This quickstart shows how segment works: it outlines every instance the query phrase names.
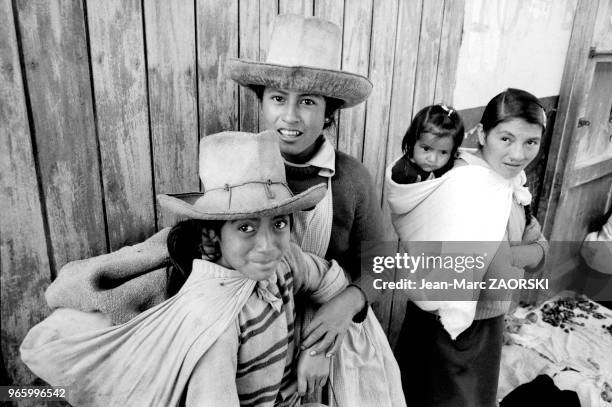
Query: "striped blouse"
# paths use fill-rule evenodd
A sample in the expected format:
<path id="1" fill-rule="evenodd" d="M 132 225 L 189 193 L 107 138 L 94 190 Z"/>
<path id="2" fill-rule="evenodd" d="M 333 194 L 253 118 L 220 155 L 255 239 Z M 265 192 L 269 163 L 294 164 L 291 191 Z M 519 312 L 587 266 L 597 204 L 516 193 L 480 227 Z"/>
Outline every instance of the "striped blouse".
<path id="1" fill-rule="evenodd" d="M 186 405 L 209 406 L 294 406 L 298 403 L 296 374 L 299 351 L 299 339 L 294 330 L 296 296 L 304 294 L 317 303 L 325 303 L 348 284 L 343 271 L 334 261 L 330 263 L 309 253 L 304 253 L 297 245 L 291 244 L 290 249 L 281 262 L 276 273 L 268 280 L 259 284 L 260 289 L 254 290 L 241 311 L 235 323 L 228 328 L 200 360 L 191 377 L 186 400 Z M 221 267 L 207 262 L 199 262 L 198 267 Z"/>

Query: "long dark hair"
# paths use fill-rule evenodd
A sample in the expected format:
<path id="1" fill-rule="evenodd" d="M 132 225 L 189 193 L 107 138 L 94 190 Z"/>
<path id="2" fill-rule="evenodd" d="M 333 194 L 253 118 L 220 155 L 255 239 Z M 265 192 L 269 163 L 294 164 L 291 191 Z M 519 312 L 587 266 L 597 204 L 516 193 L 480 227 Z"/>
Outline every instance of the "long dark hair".
<path id="1" fill-rule="evenodd" d="M 546 127 L 546 112 L 540 100 L 532 94 L 523 90 L 512 88 L 508 88 L 491 99 L 485 108 L 483 115 L 480 121 L 484 131 L 486 133 L 499 124 L 506 121 L 517 118 L 523 119 L 528 123 L 541 125 L 543 133 Z"/>
<path id="2" fill-rule="evenodd" d="M 202 242 L 202 235 L 204 230 L 213 230 L 219 235 L 221 227 L 225 221 L 217 221 L 190 219 L 177 223 L 170 231 L 167 240 L 167 245 L 171 262 L 167 269 L 167 293 L 168 297 L 175 295 L 183 285 L 191 273 L 192 269 L 193 260 L 202 258 L 203 252 L 201 248 Z"/>
<path id="3" fill-rule="evenodd" d="M 421 134 L 426 132 L 431 133 L 439 137 L 452 137 L 453 141 L 453 147 L 451 151 L 451 157 L 446 165 L 437 171 L 443 173 L 449 170 L 454 164 L 454 159 L 459 147 L 463 141 L 465 130 L 463 120 L 454 108 L 440 104 L 425 107 L 418 112 L 413 119 L 402 140 L 402 151 L 407 158 L 412 158 L 414 147 Z"/>

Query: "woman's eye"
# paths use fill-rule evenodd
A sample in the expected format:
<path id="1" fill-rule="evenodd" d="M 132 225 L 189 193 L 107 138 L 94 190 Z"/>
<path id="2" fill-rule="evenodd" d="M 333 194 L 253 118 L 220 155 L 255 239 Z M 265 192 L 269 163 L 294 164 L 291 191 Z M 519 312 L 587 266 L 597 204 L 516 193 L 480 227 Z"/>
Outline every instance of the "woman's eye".
<path id="1" fill-rule="evenodd" d="M 273 100 L 275 102 L 279 103 L 283 102 L 283 98 L 282 96 L 274 95 L 275 96 L 271 96 L 271 100 Z"/>
<path id="2" fill-rule="evenodd" d="M 503 136 L 505 137 L 501 137 L 501 141 L 505 142 L 509 142 L 510 140 L 510 138 L 508 137 Z"/>
<path id="3" fill-rule="evenodd" d="M 244 233 L 249 233 L 254 231 L 255 230 L 253 226 L 247 224 L 243 224 L 238 227 L 238 231 L 239 230 Z"/>
<path id="4" fill-rule="evenodd" d="M 442 156 L 443 155 L 445 155 L 450 154 L 446 151 L 441 151 Z"/>
<path id="5" fill-rule="evenodd" d="M 426 146 L 422 146 L 422 149 L 425 151 L 429 151 L 430 149 L 430 147 Z"/>
<path id="6" fill-rule="evenodd" d="M 308 99 L 302 99 L 302 103 L 305 105 L 312 106 L 310 105 L 314 105 L 317 103 L 312 99 L 306 98 Z"/>
<path id="7" fill-rule="evenodd" d="M 528 140 L 527 143 L 532 146 L 536 146 L 539 145 L 539 141 L 537 140 Z"/>

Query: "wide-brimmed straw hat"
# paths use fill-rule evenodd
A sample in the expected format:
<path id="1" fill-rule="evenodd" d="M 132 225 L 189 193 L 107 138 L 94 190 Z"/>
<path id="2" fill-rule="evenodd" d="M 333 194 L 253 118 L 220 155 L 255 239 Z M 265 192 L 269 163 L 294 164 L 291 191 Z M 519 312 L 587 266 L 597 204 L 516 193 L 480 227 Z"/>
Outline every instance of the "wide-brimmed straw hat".
<path id="1" fill-rule="evenodd" d="M 260 86 L 299 91 L 334 98 L 344 102 L 339 108 L 347 108 L 365 101 L 371 92 L 373 84 L 364 76 L 340 70 L 342 40 L 340 27 L 329 21 L 318 18 L 287 14 L 276 17 L 265 62 L 259 62 L 242 59 L 230 58 L 227 63 L 229 77 L 241 85 L 247 87 Z"/>
<path id="2" fill-rule="evenodd" d="M 277 135 L 272 130 L 257 134 L 241 132 L 224 132 L 204 137 L 200 142 L 199 173 L 203 188 L 203 192 L 179 194 L 161 194 L 157 196 L 162 209 L 182 218 L 188 218 L 210 220 L 227 220 L 287 214 L 314 207 L 325 195 L 326 187 L 323 183 L 312 187 L 297 195 L 293 195 L 286 182 L 284 163 L 280 153 Z"/>

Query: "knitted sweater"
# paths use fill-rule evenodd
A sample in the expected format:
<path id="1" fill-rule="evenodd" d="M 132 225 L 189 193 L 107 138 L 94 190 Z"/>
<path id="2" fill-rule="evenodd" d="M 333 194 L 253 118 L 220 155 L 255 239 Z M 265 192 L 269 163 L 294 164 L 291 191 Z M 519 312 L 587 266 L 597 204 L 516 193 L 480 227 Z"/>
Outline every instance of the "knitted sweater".
<path id="1" fill-rule="evenodd" d="M 335 259 L 348 273 L 352 281 L 362 289 L 370 302 L 374 301 L 381 292 L 373 288 L 371 281 L 372 275 L 371 270 L 366 268 L 362 270 L 360 257 L 361 253 L 361 243 L 365 241 L 382 241 L 384 235 L 381 209 L 376 197 L 372 180 L 368 170 L 355 158 L 336 150 L 335 173 L 332 178 L 333 216 L 331 236 L 325 259 Z M 293 193 L 297 194 L 318 183 L 326 182 L 325 178 L 318 175 L 319 168 L 315 167 L 297 167 L 285 165 L 286 175 L 289 186 Z"/>

